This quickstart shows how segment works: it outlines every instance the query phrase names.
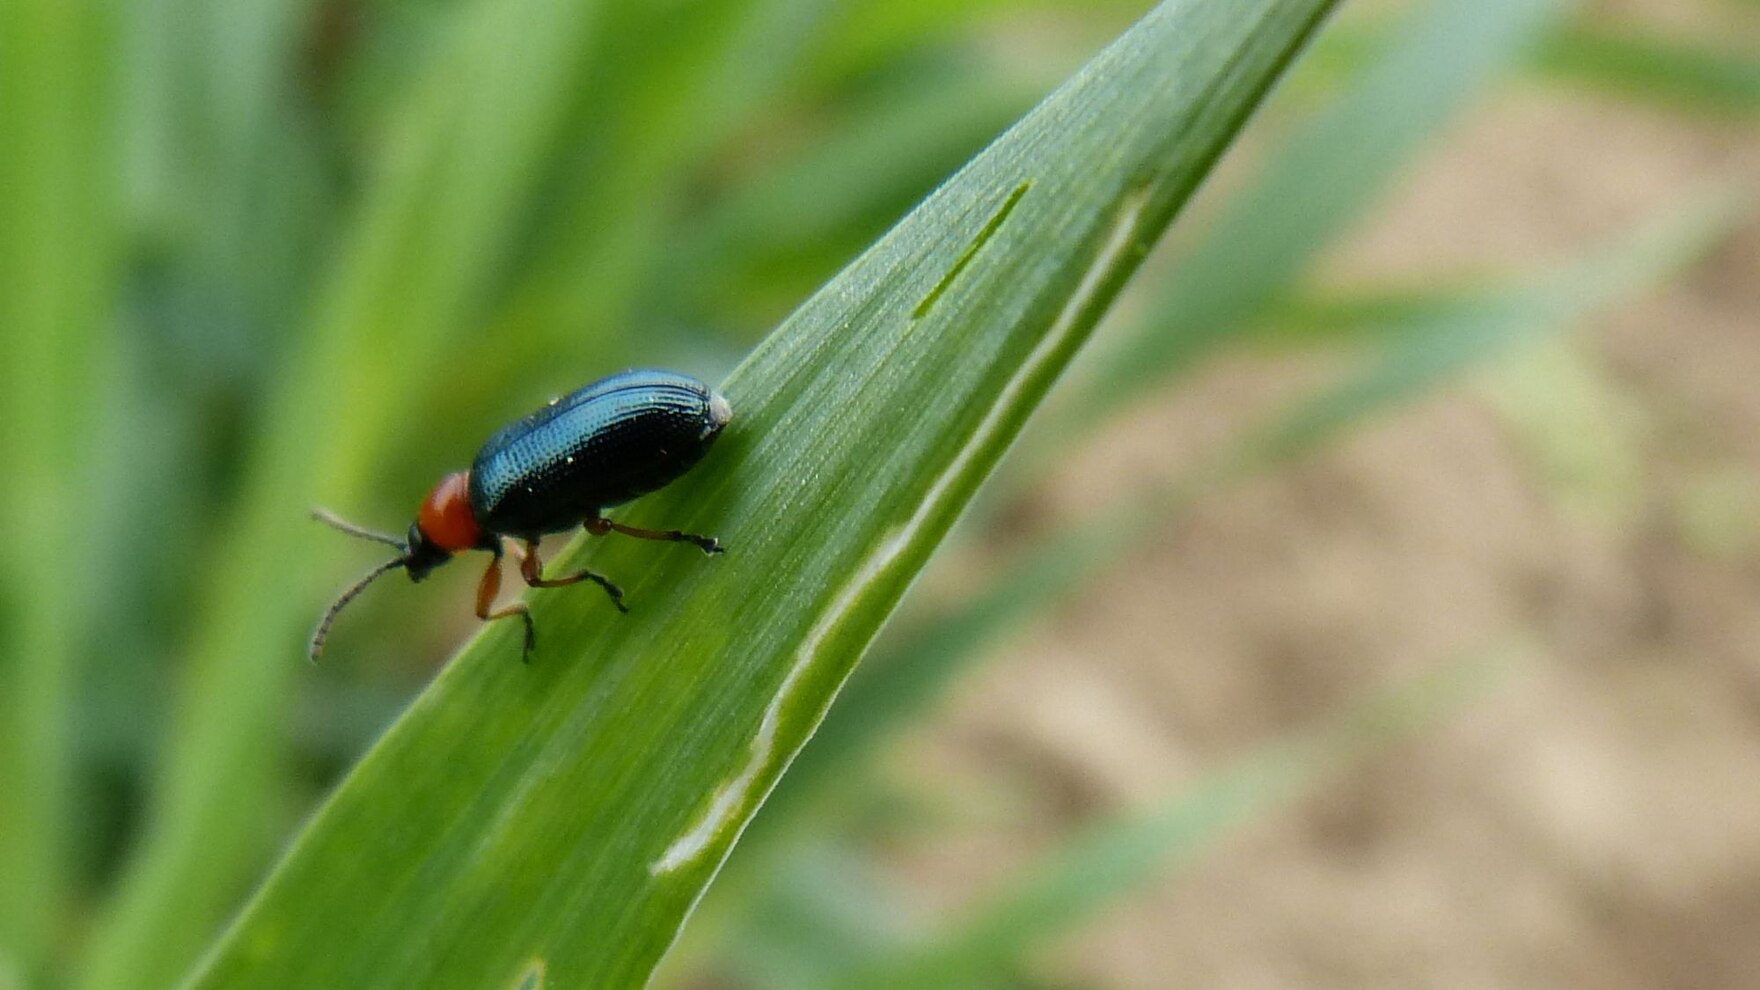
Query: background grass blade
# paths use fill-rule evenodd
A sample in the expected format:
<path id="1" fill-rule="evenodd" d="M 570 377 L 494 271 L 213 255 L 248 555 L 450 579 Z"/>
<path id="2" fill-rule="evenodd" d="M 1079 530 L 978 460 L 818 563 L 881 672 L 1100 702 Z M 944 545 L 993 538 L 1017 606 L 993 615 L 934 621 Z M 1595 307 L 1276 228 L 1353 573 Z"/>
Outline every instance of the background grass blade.
<path id="1" fill-rule="evenodd" d="M 1551 34 L 1535 56 L 1540 69 L 1560 78 L 1600 86 L 1634 98 L 1665 103 L 1684 109 L 1735 116 L 1751 116 L 1760 112 L 1760 58 L 1748 53 L 1716 51 L 1701 45 L 1574 24 Z"/>
<path id="2" fill-rule="evenodd" d="M 1257 317 L 1297 280 L 1311 259 L 1345 232 L 1387 191 L 1389 184 L 1427 140 L 1524 49 L 1565 5 L 1553 0 L 1441 0 L 1420 10 L 1377 52 L 1373 62 L 1351 82 L 1346 93 L 1303 126 L 1245 189 L 1231 197 L 1198 245 L 1183 257 L 1153 305 L 1155 316 L 1101 355 L 1069 417 L 1079 426 L 1121 406 L 1237 332 L 1241 323 Z"/>
<path id="3" fill-rule="evenodd" d="M 104 403 L 119 236 L 112 217 L 119 177 L 110 169 L 116 136 L 111 103 L 113 24 L 99 5 L 40 0 L 0 3 L 0 234 L 0 331 L 6 342 L 0 360 L 0 460 L 6 465 L 2 504 L 10 527 L 8 564 L 0 575 L 0 985 L 30 985 L 42 980 L 70 900 L 72 787 L 69 777 L 73 683 L 81 604 L 94 573 L 86 539 L 94 449 Z"/>
<path id="4" fill-rule="evenodd" d="M 563 95 L 574 90 L 593 5 L 525 0 L 465 7 L 397 116 L 385 156 L 288 373 L 266 405 L 235 515 L 225 527 L 198 613 L 177 733 L 170 741 L 149 827 L 116 899 L 98 925 L 80 986 L 134 990 L 167 987 L 187 968 L 247 888 L 278 831 L 281 796 L 273 786 L 282 738 L 264 727 L 279 724 L 291 694 L 290 680 L 304 672 L 296 644 L 310 619 L 309 600 L 285 590 L 315 584 L 315 545 L 301 522 L 314 501 L 358 489 L 397 432 L 411 427 L 410 400 L 495 284 L 533 192 L 532 164 L 553 138 Z M 458 96 L 459 78 L 474 80 L 466 99 Z"/>
<path id="5" fill-rule="evenodd" d="M 669 249 L 668 229 L 700 158 L 770 95 L 818 33 L 828 5 L 825 0 L 695 0 L 687 11 L 648 4 L 608 4 L 594 71 L 576 95 L 573 119 L 547 185 L 551 199 L 530 238 L 537 247 L 521 260 L 522 271 L 495 328 L 524 361 L 605 360 L 632 338 L 621 332 L 645 282 Z"/>
<path id="6" fill-rule="evenodd" d="M 540 969 L 559 986 L 626 987 L 642 985 L 752 813 L 822 716 L 833 694 L 912 578 L 1124 281 L 1330 6 L 1328 0 L 1261 0 L 1243 4 L 1169 3 L 1151 14 L 952 180 L 792 317 L 726 383 L 737 425 L 693 476 L 635 508 L 627 518 L 718 533 L 732 548 L 724 560 L 599 540 L 592 563 L 625 584 L 636 613 L 619 621 L 595 597 L 552 593 L 536 599 L 540 655 L 530 668 L 513 661 L 515 629 L 492 628 L 474 641 L 347 779 L 204 965 L 194 987 L 472 987 L 509 985 Z M 557 566 L 581 564 L 586 548 L 577 546 Z"/>

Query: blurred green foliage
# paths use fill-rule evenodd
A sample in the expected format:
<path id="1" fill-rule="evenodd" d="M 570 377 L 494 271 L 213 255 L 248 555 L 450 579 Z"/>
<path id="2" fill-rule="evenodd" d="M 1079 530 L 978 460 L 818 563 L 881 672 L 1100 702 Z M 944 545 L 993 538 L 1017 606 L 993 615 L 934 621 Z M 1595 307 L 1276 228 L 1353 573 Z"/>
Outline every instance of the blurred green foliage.
<path id="1" fill-rule="evenodd" d="M 168 987 L 250 890 L 281 840 L 471 627 L 465 573 L 438 576 L 423 596 L 381 592 L 336 633 L 335 662 L 313 673 L 297 662 L 306 622 L 356 558 L 304 522 L 315 501 L 390 526 L 488 430 L 544 396 L 629 364 L 671 365 L 717 380 L 755 340 L 1149 4 L 1122 0 L 674 0 L 667 2 L 320 0 L 301 2 L 0 0 L 0 452 L 11 537 L 0 595 L 0 986 Z M 858 768 L 890 730 L 913 724 L 988 645 L 1129 554 L 1132 536 L 1240 474 L 1285 462 L 1368 415 L 1524 338 L 1520 330 L 1568 326 L 1611 292 L 1549 293 L 1569 278 L 1514 271 L 1426 286 L 1314 287 L 1309 270 L 1384 199 L 1412 157 L 1495 84 L 1567 86 L 1751 120 L 1760 59 L 1541 3 L 1426 0 L 1343 18 L 1263 117 L 1244 185 L 1223 189 L 1143 286 L 968 528 L 988 546 L 1038 562 L 955 601 L 917 603 L 840 709 L 778 798 L 687 937 L 674 970 L 773 973 L 805 965 L 776 939 L 718 937 L 777 902 L 758 877 L 782 878 L 825 897 L 867 870 L 846 825 Z M 1130 399 L 1173 387 L 1199 359 L 1241 346 L 1306 348 L 1341 358 L 1358 374 L 1225 452 L 1175 493 L 1152 493 L 1081 532 L 1018 547 L 989 522 L 1027 498 L 1058 450 L 1089 437 Z M 1586 469 L 1545 444 L 1598 393 L 1567 347 L 1496 391 L 1535 428 L 1527 437 L 1562 477 Z M 1715 235 L 1693 204 L 1666 251 L 1613 249 L 1587 283 L 1637 290 Z M 1751 487 L 1723 481 L 1692 494 L 1696 532 L 1717 530 L 1720 507 Z M 834 952 L 875 960 L 899 943 L 858 924 L 873 943 Z M 1147 844 L 1139 866 L 1179 855 L 1178 838 Z M 819 775 L 844 784 L 807 794 Z"/>

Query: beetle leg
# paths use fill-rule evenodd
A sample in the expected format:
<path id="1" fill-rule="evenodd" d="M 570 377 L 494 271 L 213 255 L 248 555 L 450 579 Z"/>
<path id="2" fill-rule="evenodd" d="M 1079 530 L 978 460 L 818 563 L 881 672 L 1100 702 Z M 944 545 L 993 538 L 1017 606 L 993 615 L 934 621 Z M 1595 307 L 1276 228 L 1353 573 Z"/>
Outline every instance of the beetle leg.
<path id="1" fill-rule="evenodd" d="M 538 555 L 536 542 L 526 540 L 520 563 L 522 577 L 529 586 L 537 588 L 553 588 L 571 585 L 583 580 L 593 581 L 603 588 L 620 611 L 627 613 L 628 609 L 623 602 L 623 591 L 606 578 L 589 570 L 585 570 L 563 577 L 546 579 L 541 576 L 542 562 Z"/>
<path id="2" fill-rule="evenodd" d="M 521 662 L 529 663 L 531 654 L 535 648 L 535 625 L 530 615 L 528 606 L 522 602 L 514 602 L 498 610 L 490 610 L 499 591 L 501 582 L 501 553 L 498 547 L 479 582 L 475 611 L 478 618 L 486 622 L 517 615 L 524 622 L 524 645 Z"/>
<path id="3" fill-rule="evenodd" d="M 636 538 L 660 541 L 687 542 L 697 546 L 706 554 L 721 553 L 723 549 L 716 538 L 683 532 L 678 530 L 660 531 L 645 529 L 624 525 L 599 516 L 585 521 L 584 528 L 593 535 L 604 535 L 613 531 Z"/>

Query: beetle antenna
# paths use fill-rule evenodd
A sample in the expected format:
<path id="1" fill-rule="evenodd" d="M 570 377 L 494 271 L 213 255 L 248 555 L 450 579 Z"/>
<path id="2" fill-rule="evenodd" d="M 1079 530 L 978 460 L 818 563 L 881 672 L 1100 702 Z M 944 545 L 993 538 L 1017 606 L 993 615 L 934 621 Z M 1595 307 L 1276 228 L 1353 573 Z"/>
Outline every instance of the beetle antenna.
<path id="1" fill-rule="evenodd" d="M 316 507 L 311 510 L 311 517 L 346 533 L 392 546 L 406 553 L 408 548 L 405 542 L 391 535 L 362 528 L 346 521 L 325 509 Z"/>
<path id="2" fill-rule="evenodd" d="M 406 559 L 399 557 L 378 565 L 341 594 L 323 614 L 313 632 L 308 645 L 308 658 L 314 665 L 318 660 L 331 626 L 338 613 L 368 585 L 383 574 L 405 565 Z"/>

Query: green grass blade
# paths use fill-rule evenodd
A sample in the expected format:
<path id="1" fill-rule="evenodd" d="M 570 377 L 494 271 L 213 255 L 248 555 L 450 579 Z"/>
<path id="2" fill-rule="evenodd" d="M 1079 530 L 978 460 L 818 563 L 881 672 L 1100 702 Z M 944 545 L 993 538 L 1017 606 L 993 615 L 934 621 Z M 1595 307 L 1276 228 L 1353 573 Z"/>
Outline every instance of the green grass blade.
<path id="1" fill-rule="evenodd" d="M 0 2 L 0 336 L 0 462 L 6 466 L 0 496 L 9 525 L 7 565 L 0 569 L 0 985 L 38 985 L 69 905 L 72 816 L 70 769 L 72 685 L 91 557 L 84 539 L 92 454 L 108 369 L 103 359 L 113 316 L 119 239 L 117 175 L 112 173 L 116 123 L 109 109 L 114 26 L 101 5 L 48 0 Z"/>
<path id="2" fill-rule="evenodd" d="M 1102 907 L 1192 861 L 1244 827 L 1305 796 L 1342 768 L 1436 725 L 1483 695 L 1518 657 L 1508 646 L 1463 658 L 1365 700 L 1314 731 L 1277 743 L 1213 774 L 1162 807 L 1100 824 L 1023 872 L 1015 885 L 923 947 L 826 985 L 833 990 L 877 990 L 904 986 L 919 990 L 966 987 L 1022 961 L 1026 951 L 1067 930 Z"/>
<path id="3" fill-rule="evenodd" d="M 287 591 L 319 585 L 317 548 L 306 512 L 316 502 L 361 489 L 395 432 L 414 428 L 411 399 L 504 272 L 514 231 L 532 206 L 534 163 L 548 150 L 564 97 L 576 88 L 580 49 L 593 27 L 594 6 L 570 0 L 491 1 L 461 7 L 393 126 L 392 137 L 281 389 L 266 402 L 234 517 L 218 527 L 222 540 L 200 603 L 186 682 L 149 824 L 116 897 L 96 927 L 80 985 L 91 990 L 152 990 L 170 985 L 191 965 L 264 863 L 282 810 L 274 772 L 294 680 L 306 672 L 300 645 L 313 600 Z M 459 79 L 473 82 L 461 97 Z"/>
<path id="4" fill-rule="evenodd" d="M 354 986 L 430 988 L 508 986 L 539 971 L 560 987 L 640 987 L 754 811 L 813 728 L 880 623 L 1141 258 L 1326 11 L 1330 0 L 1272 0 L 1222 5 L 1181 1 L 1157 9 L 979 157 L 801 309 L 727 381 L 736 424 L 693 476 L 635 507 L 629 520 L 718 533 L 731 551 L 711 561 L 681 549 L 592 540 L 592 564 L 625 584 L 635 613 L 619 618 L 596 596 L 554 591 L 534 599 L 540 650 L 531 667 L 516 662 L 518 630 L 501 625 L 476 638 L 343 783 L 194 978 L 195 988 Z M 555 563 L 561 569 L 586 562 L 584 544 Z"/>
<path id="5" fill-rule="evenodd" d="M 1625 96 L 1701 112 L 1748 117 L 1760 112 L 1760 57 L 1716 51 L 1689 43 L 1577 24 L 1552 33 L 1535 55 L 1539 68 L 1556 79 L 1578 81 L 1610 89 Z"/>
<path id="6" fill-rule="evenodd" d="M 781 85 L 819 31 L 828 0 L 697 0 L 687 14 L 646 4 L 611 5 L 604 59 L 609 64 L 595 81 L 605 91 L 590 93 L 576 119 L 571 147 L 558 157 L 564 173 L 553 182 L 554 201 L 540 225 L 535 249 L 497 326 L 508 345 L 531 360 L 636 361 L 619 349 L 636 336 L 624 331 L 643 284 L 669 251 L 669 225 L 707 149 L 755 110 Z"/>
<path id="7" fill-rule="evenodd" d="M 927 44 L 944 44 L 972 34 L 978 25 L 1006 16 L 1063 10 L 1072 11 L 1084 28 L 1097 21 L 1102 24 L 1122 24 L 1142 8 L 1129 0 L 966 0 L 957 4 L 936 0 L 848 0 L 840 5 L 832 39 L 817 55 L 813 75 L 817 80 L 840 79 L 884 68 L 906 52 L 920 49 Z"/>
<path id="8" fill-rule="evenodd" d="M 1516 344 L 1571 327 L 1588 314 L 1649 285 L 1701 255 L 1749 211 L 1740 198 L 1719 189 L 1575 263 L 1553 277 L 1519 287 L 1438 301 L 1428 312 L 1412 313 L 1384 339 L 1378 357 L 1356 374 L 1295 407 L 1237 451 L 1231 471 L 1297 456 L 1367 414 L 1424 392 L 1440 382 Z"/>
<path id="9" fill-rule="evenodd" d="M 334 193 L 323 170 L 294 69 L 307 41 L 309 0 L 144 0 L 118 7 L 128 83 L 118 97 L 126 127 L 129 204 L 138 237 L 155 251 L 148 284 L 176 284 L 177 329 L 163 332 L 188 351 L 187 362 L 218 365 L 210 375 L 239 374 L 240 354 L 279 349 L 310 290 L 321 243 L 334 219 Z"/>
<path id="10" fill-rule="evenodd" d="M 1309 261 L 1363 216 L 1427 140 L 1510 63 L 1564 5 L 1554 0 L 1439 0 L 1423 9 L 1391 39 L 1345 93 L 1291 137 L 1247 188 L 1230 199 L 1196 248 L 1183 258 L 1152 308 L 1154 318 L 1102 356 L 1072 418 L 1087 423 L 1130 400 L 1234 333 L 1292 287 Z"/>
<path id="11" fill-rule="evenodd" d="M 1272 345 L 1289 345 L 1292 349 L 1323 343 L 1371 342 L 1406 328 L 1424 325 L 1434 320 L 1438 314 L 1486 297 L 1486 291 L 1480 284 L 1452 284 L 1425 279 L 1415 284 L 1398 284 L 1366 290 L 1359 287 L 1350 291 L 1297 293 L 1282 299 L 1266 314 L 1266 325 L 1255 334 L 1256 341 Z"/>

